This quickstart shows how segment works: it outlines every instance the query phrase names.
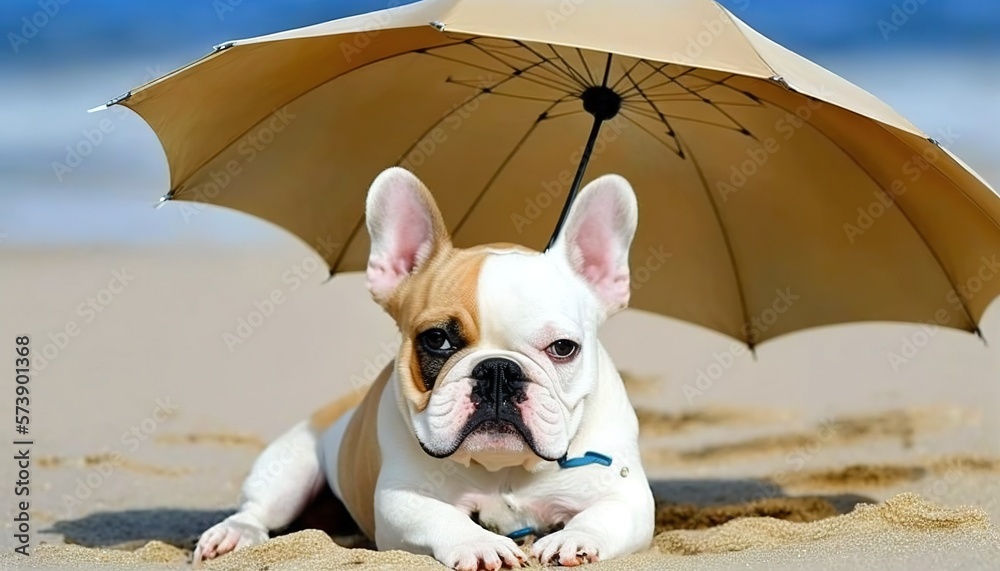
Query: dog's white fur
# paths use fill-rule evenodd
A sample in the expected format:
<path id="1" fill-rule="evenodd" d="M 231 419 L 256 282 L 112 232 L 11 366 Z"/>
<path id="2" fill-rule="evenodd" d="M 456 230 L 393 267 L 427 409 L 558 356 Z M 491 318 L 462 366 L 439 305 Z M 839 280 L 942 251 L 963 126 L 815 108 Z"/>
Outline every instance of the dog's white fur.
<path id="1" fill-rule="evenodd" d="M 378 445 L 383 460 L 375 488 L 375 541 L 379 549 L 400 549 L 430 555 L 457 570 L 517 566 L 525 557 L 516 543 L 504 535 L 520 529 L 555 530 L 536 540 L 531 553 L 543 561 L 569 565 L 622 556 L 648 547 L 653 533 L 654 503 L 638 454 L 638 424 L 618 372 L 596 336 L 599 324 L 627 304 L 629 291 L 628 250 L 637 222 L 636 200 L 629 184 L 619 176 L 604 176 L 587 186 L 578 197 L 556 245 L 545 254 L 504 247 L 489 249 L 480 269 L 477 293 L 479 339 L 474 346 L 455 355 L 441 371 L 422 409 L 404 394 L 399 368 L 394 371 L 377 407 Z M 305 422 L 296 426 L 262 452 L 244 486 L 240 511 L 202 534 L 195 555 L 195 562 L 267 540 L 268 532 L 288 525 L 326 482 L 341 499 L 343 487 L 354 483 L 339 481 L 338 456 L 351 412 L 328 427 L 317 440 Z M 435 252 L 435 221 L 441 217 L 420 182 L 403 169 L 389 169 L 373 183 L 368 202 L 368 222 L 373 244 L 368 276 L 373 296 L 382 303 Z M 499 357 L 516 362 L 524 372 L 527 399 L 519 405 L 525 426 L 534 437 L 534 452 L 519 435 L 472 433 L 448 458 L 435 458 L 424 450 L 455 447 L 474 406 L 470 398 L 470 373 L 482 360 Z M 613 458 L 610 468 L 597 464 L 565 469 L 544 458 L 579 457 L 590 450 Z M 550 359 L 542 349 L 558 338 L 578 342 L 579 354 L 567 363 Z M 276 464 L 284 467 L 273 479 L 267 470 Z"/>

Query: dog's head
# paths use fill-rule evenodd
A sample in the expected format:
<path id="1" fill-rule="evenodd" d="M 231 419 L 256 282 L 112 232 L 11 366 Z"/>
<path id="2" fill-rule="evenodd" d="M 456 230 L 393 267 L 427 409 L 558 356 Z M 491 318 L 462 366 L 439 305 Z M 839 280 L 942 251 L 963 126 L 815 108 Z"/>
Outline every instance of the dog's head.
<path id="1" fill-rule="evenodd" d="M 637 223 L 637 203 L 630 185 L 620 176 L 608 175 L 591 182 L 578 195 L 554 247 L 544 254 L 515 245 L 501 244 L 455 249 L 429 190 L 413 175 L 400 167 L 382 172 L 372 184 L 367 201 L 367 227 L 372 240 L 366 281 L 373 296 L 397 322 L 403 338 L 397 361 L 400 407 L 423 449 L 430 455 L 493 465 L 517 465 L 537 459 L 556 460 L 563 457 L 580 423 L 587 398 L 597 383 L 600 348 L 596 329 L 610 315 L 627 306 L 629 295 L 628 251 Z"/>

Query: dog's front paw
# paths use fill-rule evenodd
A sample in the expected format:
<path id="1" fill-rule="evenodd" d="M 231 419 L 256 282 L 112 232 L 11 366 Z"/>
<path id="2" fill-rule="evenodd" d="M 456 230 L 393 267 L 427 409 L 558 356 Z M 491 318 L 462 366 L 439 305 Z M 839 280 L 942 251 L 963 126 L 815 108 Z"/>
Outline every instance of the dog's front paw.
<path id="1" fill-rule="evenodd" d="M 267 529 L 252 517 L 241 517 L 247 514 L 236 514 L 210 528 L 201 535 L 193 555 L 193 563 L 197 565 L 204 560 L 211 559 L 245 547 L 262 543 L 269 539 L 269 534 Z"/>
<path id="2" fill-rule="evenodd" d="M 565 566 L 576 566 L 586 563 L 593 563 L 599 560 L 600 552 L 597 538 L 592 534 L 578 530 L 562 530 L 541 538 L 534 542 L 532 553 L 543 565 L 555 563 Z"/>
<path id="3" fill-rule="evenodd" d="M 504 567 L 517 568 L 526 561 L 526 557 L 514 541 L 509 538 L 487 532 L 473 539 L 450 545 L 435 554 L 436 558 L 443 563 L 459 571 L 476 571 L 480 569 L 495 571 Z"/>

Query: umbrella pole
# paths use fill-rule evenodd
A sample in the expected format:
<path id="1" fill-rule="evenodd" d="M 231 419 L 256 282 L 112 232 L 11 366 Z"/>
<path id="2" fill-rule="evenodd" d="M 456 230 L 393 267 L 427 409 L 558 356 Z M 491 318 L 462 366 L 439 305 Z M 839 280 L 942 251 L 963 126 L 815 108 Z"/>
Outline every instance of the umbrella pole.
<path id="1" fill-rule="evenodd" d="M 622 97 L 607 86 L 613 55 L 608 53 L 602 85 L 598 86 L 594 85 L 585 89 L 581 95 L 584 109 L 595 118 L 577 170 L 555 228 L 545 251 L 552 248 L 565 222 L 576 195 L 580 187 L 603 122 L 611 119 L 616 116 L 621 107 Z"/>
<path id="2" fill-rule="evenodd" d="M 584 174 L 602 125 L 603 121 L 595 117 L 594 122 L 583 153 L 582 157 L 559 218 L 549 242 L 546 248 L 546 251 L 552 248 L 565 222 L 575 197 L 582 182 Z"/>

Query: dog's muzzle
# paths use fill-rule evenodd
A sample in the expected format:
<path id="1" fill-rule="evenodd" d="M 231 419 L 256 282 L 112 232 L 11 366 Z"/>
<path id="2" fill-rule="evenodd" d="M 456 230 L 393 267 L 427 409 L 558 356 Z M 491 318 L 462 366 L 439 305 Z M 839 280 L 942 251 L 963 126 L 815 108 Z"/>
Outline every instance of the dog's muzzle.
<path id="1" fill-rule="evenodd" d="M 478 363 L 470 376 L 476 381 L 471 393 L 471 399 L 477 410 L 476 416 L 483 416 L 482 420 L 509 421 L 520 420 L 520 416 L 514 405 L 525 400 L 525 380 L 520 366 L 514 361 L 504 358 L 491 358 Z"/>

